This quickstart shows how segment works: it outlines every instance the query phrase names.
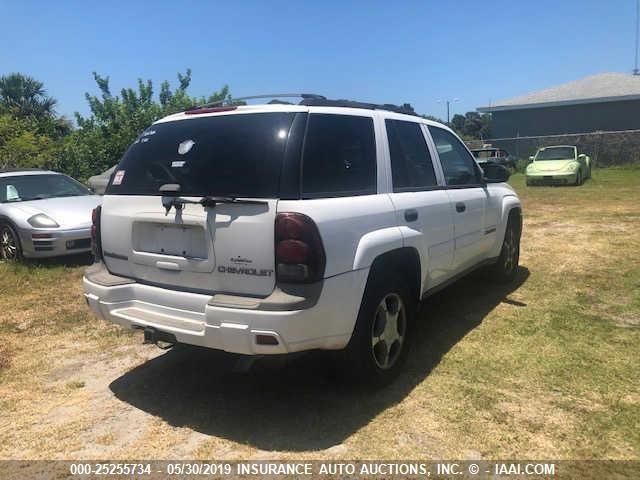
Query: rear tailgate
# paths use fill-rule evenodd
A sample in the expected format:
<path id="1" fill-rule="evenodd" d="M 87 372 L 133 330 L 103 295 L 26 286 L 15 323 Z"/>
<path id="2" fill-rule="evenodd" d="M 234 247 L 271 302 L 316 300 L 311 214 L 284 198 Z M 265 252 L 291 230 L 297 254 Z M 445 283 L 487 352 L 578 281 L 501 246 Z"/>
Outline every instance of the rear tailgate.
<path id="1" fill-rule="evenodd" d="M 288 158 L 299 159 L 299 150 L 307 114 L 285 111 L 232 113 L 205 115 L 184 115 L 176 120 L 156 123 L 143 132 L 126 153 L 115 171 L 103 201 L 101 223 L 101 241 L 106 266 L 112 273 L 179 290 L 214 293 L 220 292 L 264 296 L 270 294 L 275 287 L 274 230 L 277 203 L 282 191 L 281 173 Z M 164 210 L 160 188 L 169 184 L 173 187 L 172 195 L 195 201 L 207 196 L 260 200 L 258 204 L 236 203 L 219 203 L 210 207 L 187 203 L 181 208 Z"/>
<path id="2" fill-rule="evenodd" d="M 102 209 L 102 246 L 105 264 L 112 273 L 163 286 L 175 287 L 191 291 L 220 292 L 265 296 L 272 292 L 275 284 L 274 263 L 274 227 L 277 199 L 265 200 L 265 204 L 219 204 L 212 208 L 205 208 L 199 205 L 185 205 L 182 211 L 171 210 L 166 216 L 160 197 L 106 195 Z"/>

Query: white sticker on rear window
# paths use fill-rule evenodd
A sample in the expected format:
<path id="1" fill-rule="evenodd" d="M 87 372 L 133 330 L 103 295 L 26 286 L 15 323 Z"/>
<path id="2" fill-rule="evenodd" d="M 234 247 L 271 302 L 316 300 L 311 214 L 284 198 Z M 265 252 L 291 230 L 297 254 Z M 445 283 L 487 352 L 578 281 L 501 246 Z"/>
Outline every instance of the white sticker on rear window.
<path id="1" fill-rule="evenodd" d="M 122 182 L 125 174 L 125 170 L 118 170 L 114 175 L 112 185 L 120 185 Z"/>
<path id="2" fill-rule="evenodd" d="M 178 153 L 182 155 L 183 155 L 189 152 L 195 144 L 194 140 L 189 139 L 180 143 L 178 149 Z"/>
<path id="3" fill-rule="evenodd" d="M 186 162 L 187 161 L 172 161 L 171 166 L 171 167 L 175 168 L 179 168 L 184 166 Z"/>

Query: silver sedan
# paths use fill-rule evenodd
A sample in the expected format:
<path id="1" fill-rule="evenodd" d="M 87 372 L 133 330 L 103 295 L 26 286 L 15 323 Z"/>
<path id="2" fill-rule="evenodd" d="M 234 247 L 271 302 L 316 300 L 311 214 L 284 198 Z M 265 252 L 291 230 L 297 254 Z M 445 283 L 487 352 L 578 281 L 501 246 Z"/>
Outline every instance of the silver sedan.
<path id="1" fill-rule="evenodd" d="M 91 240 L 92 210 L 101 203 L 101 197 L 92 194 L 90 190 L 75 180 L 63 174 L 44 170 L 0 170 L 0 260 L 18 260 L 23 257 L 36 258 L 59 256 L 91 251 Z"/>

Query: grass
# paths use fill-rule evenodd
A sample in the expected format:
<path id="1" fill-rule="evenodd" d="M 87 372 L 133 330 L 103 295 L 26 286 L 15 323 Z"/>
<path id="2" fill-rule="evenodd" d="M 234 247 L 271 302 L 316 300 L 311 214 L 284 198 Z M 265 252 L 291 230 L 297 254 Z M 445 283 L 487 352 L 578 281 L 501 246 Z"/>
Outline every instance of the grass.
<path id="1" fill-rule="evenodd" d="M 524 176 L 516 173 L 510 182 L 523 200 L 525 217 L 520 274 L 513 286 L 496 286 L 478 276 L 462 280 L 432 298 L 423 306 L 416 345 L 405 373 L 387 389 L 374 392 L 337 383 L 324 355 L 311 355 L 279 364 L 259 362 L 249 374 L 234 373 L 232 358 L 213 352 L 177 348 L 166 352 L 141 344 L 140 336 L 92 317 L 81 296 L 81 264 L 56 262 L 21 265 L 0 264 L 0 410 L 0 458 L 129 458 L 134 451 L 137 458 L 291 459 L 436 458 L 640 459 L 640 364 L 637 360 L 640 342 L 640 168 L 634 166 L 597 170 L 582 187 L 524 187 Z"/>

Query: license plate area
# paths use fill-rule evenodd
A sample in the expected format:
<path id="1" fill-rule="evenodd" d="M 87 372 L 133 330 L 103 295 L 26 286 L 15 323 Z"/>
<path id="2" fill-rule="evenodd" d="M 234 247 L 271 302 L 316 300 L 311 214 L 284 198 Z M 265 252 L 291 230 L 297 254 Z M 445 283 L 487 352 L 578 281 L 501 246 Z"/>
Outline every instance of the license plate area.
<path id="1" fill-rule="evenodd" d="M 204 227 L 197 225 L 192 225 L 144 222 L 134 222 L 132 236 L 134 250 L 140 252 L 197 259 L 208 259 L 208 251 Z"/>

